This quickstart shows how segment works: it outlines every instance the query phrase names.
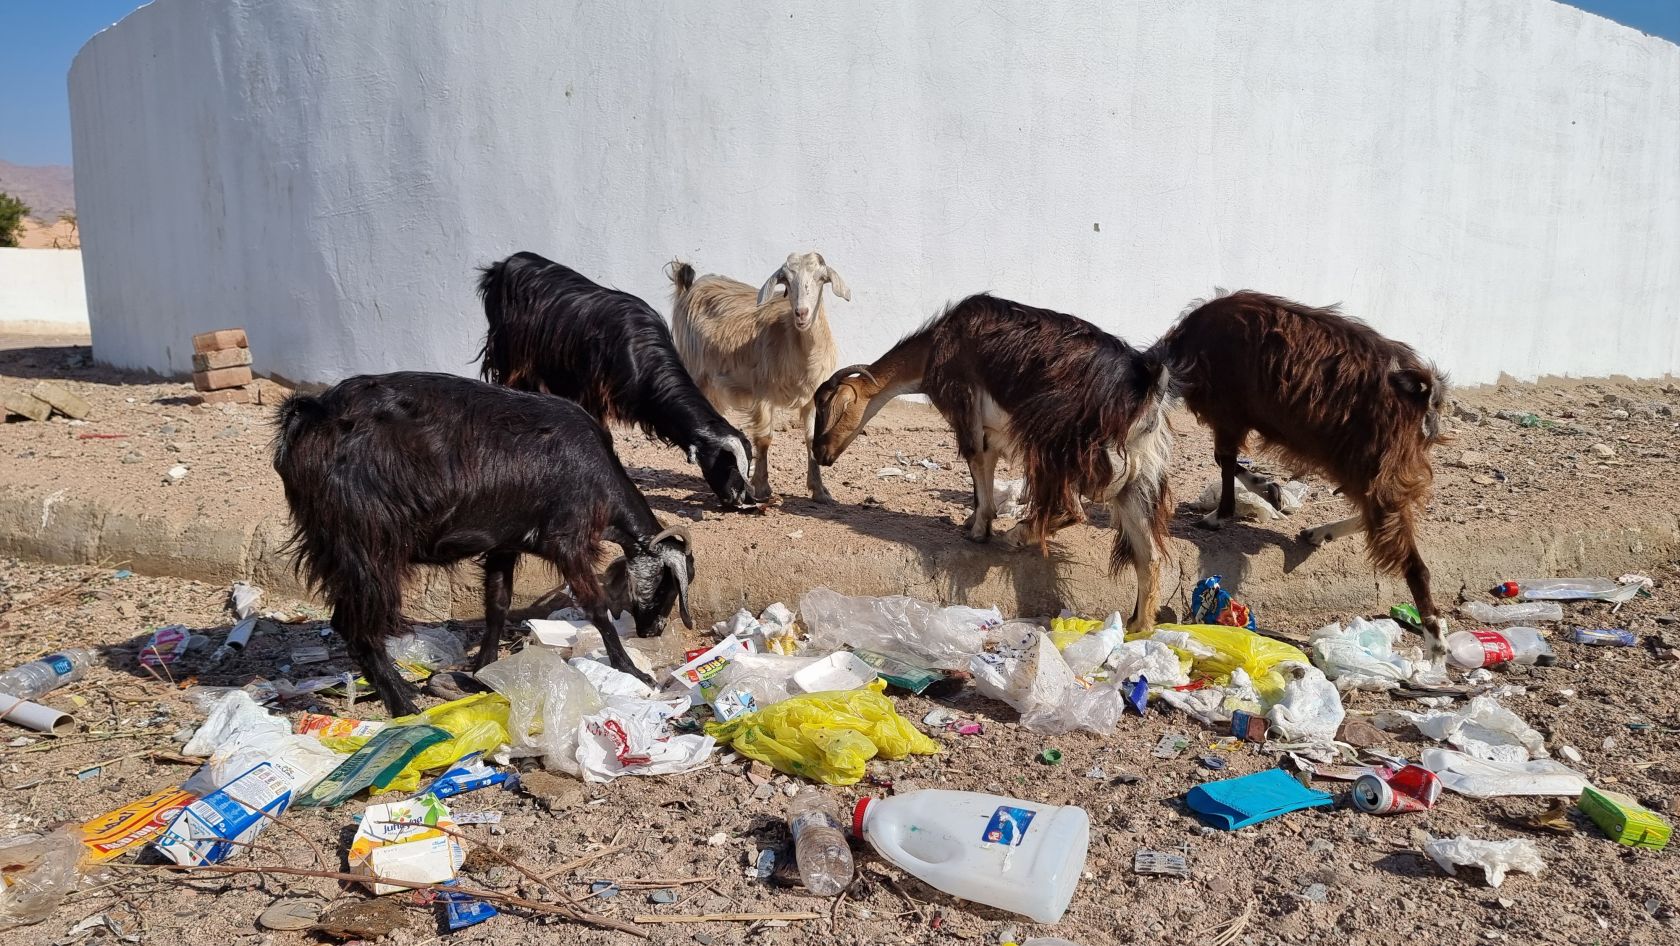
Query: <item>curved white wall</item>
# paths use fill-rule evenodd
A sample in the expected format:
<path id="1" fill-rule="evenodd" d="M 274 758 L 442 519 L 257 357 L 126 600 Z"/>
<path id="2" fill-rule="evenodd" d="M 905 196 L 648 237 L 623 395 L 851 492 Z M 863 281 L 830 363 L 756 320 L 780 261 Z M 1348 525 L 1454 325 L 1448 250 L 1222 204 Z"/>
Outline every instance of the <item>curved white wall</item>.
<path id="1" fill-rule="evenodd" d="M 90 330 L 81 253 L 77 250 L 0 248 L 0 332 L 27 333 L 85 333 Z"/>
<path id="2" fill-rule="evenodd" d="M 1055 4 L 799 0 L 532 2 L 528 0 L 157 0 L 91 40 L 70 70 L 76 174 L 96 356 L 120 365 L 186 372 L 192 332 L 237 324 L 248 328 L 260 370 L 307 381 L 409 366 L 469 372 L 483 321 L 472 292 L 473 267 L 519 249 L 534 249 L 669 308 L 662 264 L 675 255 L 757 283 L 790 249 L 820 248 L 853 287 L 855 301 L 829 303 L 844 360 L 867 360 L 948 300 L 983 289 L 1080 314 L 1140 342 L 1158 335 L 1187 301 L 1218 286 L 1251 287 L 1346 308 L 1425 350 L 1467 383 L 1548 374 L 1656 376 L 1680 371 L 1680 47 L 1548 0 L 1297 0 L 1067 0 Z"/>

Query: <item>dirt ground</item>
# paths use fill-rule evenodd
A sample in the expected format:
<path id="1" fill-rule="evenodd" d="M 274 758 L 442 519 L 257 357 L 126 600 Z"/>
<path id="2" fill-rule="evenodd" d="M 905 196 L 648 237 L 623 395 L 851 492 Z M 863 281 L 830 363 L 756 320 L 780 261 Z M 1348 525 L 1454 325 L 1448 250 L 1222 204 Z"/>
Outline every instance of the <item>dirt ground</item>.
<path id="1" fill-rule="evenodd" d="M 467 873 L 472 883 L 535 896 L 587 897 L 598 880 L 626 885 L 615 897 L 591 896 L 586 907 L 620 919 L 643 915 L 812 910 L 823 918 L 786 924 L 738 922 L 646 926 L 653 943 L 998 943 L 1008 936 L 1058 935 L 1087 945 L 1115 943 L 1668 943 L 1680 936 L 1680 868 L 1674 854 L 1622 849 L 1576 813 L 1568 835 L 1531 829 L 1524 819 L 1546 807 L 1540 799 L 1475 800 L 1449 794 L 1431 812 L 1380 819 L 1344 807 L 1300 812 L 1231 834 L 1205 828 L 1187 813 L 1182 796 L 1195 784 L 1270 768 L 1272 757 L 1211 747 L 1220 737 L 1170 709 L 1125 719 L 1115 735 L 1041 737 L 1018 727 L 1013 710 L 963 690 L 939 699 L 897 696 L 900 713 L 917 722 L 938 704 L 984 723 L 979 736 L 938 733 L 939 756 L 870 765 L 874 781 L 830 792 L 847 811 L 859 795 L 928 787 L 982 790 L 1086 807 L 1092 818 L 1091 855 L 1068 917 L 1052 928 L 948 898 L 857 847 L 861 879 L 840 904 L 746 877 L 760 847 L 783 844 L 787 795 L 759 798 L 738 761 L 671 778 L 626 778 L 542 804 L 525 794 L 487 790 L 457 798 L 453 809 L 501 811 L 501 826 L 468 828 L 480 842 L 541 872 L 602 849 L 623 847 L 551 882 L 547 892 L 487 858 Z M 181 622 L 216 639 L 230 626 L 226 585 L 118 574 L 121 561 L 100 568 L 47 566 L 0 559 L 0 663 L 11 666 L 64 646 L 101 646 L 101 666 L 45 701 L 75 714 L 84 729 L 62 740 L 0 731 L 0 836 L 94 816 L 183 780 L 192 769 L 171 758 L 201 715 L 174 684 L 140 672 L 133 654 L 153 626 Z M 0 483 L 50 484 L 141 507 L 209 517 L 269 511 L 279 490 L 267 463 L 267 406 L 196 407 L 186 403 L 187 386 L 96 369 L 84 354 L 34 342 L 0 353 L 0 387 L 60 377 L 96 405 L 89 423 L 13 423 L 0 427 Z M 1452 427 L 1460 440 L 1440 452 L 1432 518 L 1473 523 L 1547 514 L 1563 505 L 1591 513 L 1611 491 L 1673 508 L 1680 451 L 1673 414 L 1680 391 L 1663 385 L 1512 385 L 1466 393 Z M 1680 562 L 1648 564 L 1657 592 L 1611 614 L 1607 605 L 1570 606 L 1565 626 L 1628 626 L 1642 639 L 1636 648 L 1586 648 L 1552 636 L 1559 663 L 1496 674 L 1526 691 L 1502 701 L 1560 747 L 1576 748 L 1591 779 L 1666 811 L 1680 799 L 1680 664 L 1675 659 Z M 667 449 L 620 436 L 625 463 L 657 504 L 754 541 L 854 542 L 857 523 L 897 518 L 904 541 L 952 542 L 969 494 L 948 432 L 930 414 L 900 411 L 828 472 L 839 508 L 817 507 L 804 498 L 796 435 L 778 437 L 773 481 L 788 499 L 777 513 L 751 518 L 704 512 L 700 481 Z M 262 931 L 254 917 L 282 896 L 344 901 L 363 896 L 327 880 L 274 877 L 177 877 L 128 870 L 115 885 L 79 892 L 41 925 L 0 933 L 0 946 L 112 938 L 67 931 L 101 913 L 144 943 L 287 945 L 317 941 L 311 934 Z M 1445 875 L 1418 851 L 1422 833 L 1534 840 L 1548 865 L 1539 877 L 1513 873 L 1500 888 Z M 406 946 L 428 943 L 634 942 L 633 938 L 509 914 L 458 934 L 440 935 L 435 912 L 403 895 L 405 925 L 386 941 Z M 292 645 L 317 638 L 322 613 L 279 595 L 263 604 L 301 619 L 297 624 L 265 623 L 242 657 L 199 683 L 232 684 L 287 675 Z M 306 865 L 314 844 L 339 866 L 360 801 L 336 810 L 293 811 L 244 863 Z M 1204 434 L 1181 421 L 1178 497 L 1194 498 L 1213 471 Z M 1188 851 L 1190 880 L 1134 875 L 1136 850 Z M 1337 614 L 1283 608 L 1262 615 L 1264 625 L 1301 636 Z M 630 880 L 682 878 L 675 905 L 656 904 Z M 1365 693 L 1346 698 L 1350 713 L 1369 713 L 1409 702 Z M 1191 737 L 1190 751 L 1159 759 L 1150 750 L 1169 733 Z M 1173 530 L 1201 542 L 1238 541 L 1232 534 L 1202 535 L 1181 513 Z M 378 704 L 325 701 L 329 711 L 377 718 Z M 331 639 L 331 662 L 309 672 L 348 669 L 341 643 Z M 165 470 L 179 462 L 191 470 L 183 484 L 162 486 Z M 1412 757 L 1427 744 L 1414 733 L 1391 748 Z M 1054 767 L 1035 760 L 1047 745 L 1065 753 Z M 1222 773 L 1203 768 L 1206 754 L 1226 760 Z M 915 476 L 877 476 L 889 465 Z"/>

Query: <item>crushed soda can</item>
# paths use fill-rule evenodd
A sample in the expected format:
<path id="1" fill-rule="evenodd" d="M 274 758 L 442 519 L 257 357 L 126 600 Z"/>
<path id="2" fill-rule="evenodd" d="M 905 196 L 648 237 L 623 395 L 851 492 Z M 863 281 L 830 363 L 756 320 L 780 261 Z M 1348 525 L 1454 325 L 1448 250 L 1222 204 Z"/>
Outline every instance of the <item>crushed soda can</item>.
<path id="1" fill-rule="evenodd" d="M 1141 849 L 1134 853 L 1134 873 L 1141 875 L 1173 876 L 1183 878 L 1190 877 L 1190 868 L 1187 856 L 1181 853 Z"/>
<path id="2" fill-rule="evenodd" d="M 1638 638 L 1628 630 L 1615 628 L 1574 628 L 1569 639 L 1574 643 L 1595 646 L 1635 646 Z"/>
<path id="3" fill-rule="evenodd" d="M 1352 793 L 1353 804 L 1360 810 L 1372 814 L 1393 814 L 1428 810 L 1436 805 L 1442 790 L 1442 784 L 1434 772 L 1415 764 L 1405 766 L 1387 775 L 1376 773 L 1363 775 L 1354 782 Z"/>

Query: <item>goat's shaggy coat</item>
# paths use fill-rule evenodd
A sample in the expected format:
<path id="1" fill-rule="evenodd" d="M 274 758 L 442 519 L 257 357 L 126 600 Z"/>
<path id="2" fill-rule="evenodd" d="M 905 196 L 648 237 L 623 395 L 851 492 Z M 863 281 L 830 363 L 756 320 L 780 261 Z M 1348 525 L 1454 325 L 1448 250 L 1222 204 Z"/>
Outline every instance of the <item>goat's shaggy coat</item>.
<path id="1" fill-rule="evenodd" d="M 401 616 L 404 585 L 419 565 L 449 566 L 469 558 L 483 557 L 486 629 L 476 662 L 480 668 L 495 656 L 507 614 L 514 565 L 521 552 L 552 562 L 596 627 L 608 628 L 608 602 L 594 570 L 603 539 L 623 546 L 629 607 L 641 634 L 659 634 L 674 599 L 687 619 L 686 590 L 693 568 L 685 532 L 664 530 L 612 451 L 605 431 L 572 401 L 504 389 L 451 375 L 407 372 L 350 378 L 319 395 L 293 395 L 280 408 L 273 456 L 295 526 L 289 546 L 295 565 L 334 607 L 332 621 L 352 657 L 396 716 L 416 711 L 409 687 L 398 675 L 384 647 L 385 640 L 407 631 Z M 615 633 L 603 635 L 614 667 L 638 675 Z"/>
<path id="2" fill-rule="evenodd" d="M 664 320 L 641 299 L 631 294 L 601 287 L 571 268 L 525 251 L 484 268 L 478 285 L 489 327 L 479 358 L 484 379 L 519 390 L 545 392 L 574 400 L 602 424 L 619 423 L 636 426 L 648 435 L 685 449 L 726 507 L 747 504 L 748 453 L 746 439 L 717 412 L 699 390 L 679 358 Z"/>
<path id="3" fill-rule="evenodd" d="M 1135 630 L 1151 625 L 1156 615 L 1156 563 L 1165 540 L 1169 509 L 1165 476 L 1172 446 L 1163 411 L 1171 377 L 1157 355 L 1140 351 L 1077 317 L 980 294 L 963 300 L 896 345 L 872 365 L 841 369 L 818 391 L 818 440 L 813 450 L 821 463 L 831 464 L 885 401 L 902 394 L 925 393 L 954 429 L 960 454 L 967 460 L 974 482 L 976 512 L 969 525 L 969 537 L 986 542 L 996 510 L 993 494 L 994 470 L 1000 455 L 1016 455 L 1023 461 L 1029 502 L 1028 519 L 1011 532 L 1012 543 L 1044 545 L 1057 529 L 1083 518 L 1082 496 L 1107 501 L 1116 535 L 1109 562 L 1114 573 L 1129 562 L 1137 570 L 1139 594 L 1129 626 Z"/>
<path id="4" fill-rule="evenodd" d="M 1222 470 L 1222 499 L 1206 523 L 1214 527 L 1234 514 L 1234 478 L 1255 479 L 1239 469 L 1238 457 L 1252 431 L 1290 463 L 1319 472 L 1336 483 L 1358 510 L 1358 518 L 1302 532 L 1302 539 L 1315 544 L 1364 527 L 1371 561 L 1381 570 L 1403 574 L 1429 632 L 1426 643 L 1436 651 L 1442 627 L 1429 589 L 1429 573 L 1416 547 L 1416 523 L 1432 482 L 1429 448 L 1440 439 L 1440 413 L 1448 391 L 1445 378 L 1408 346 L 1385 337 L 1362 322 L 1341 315 L 1334 307 L 1314 308 L 1279 297 L 1246 291 L 1212 299 L 1189 312 L 1160 341 L 1187 407 L 1213 431 L 1215 456 Z"/>

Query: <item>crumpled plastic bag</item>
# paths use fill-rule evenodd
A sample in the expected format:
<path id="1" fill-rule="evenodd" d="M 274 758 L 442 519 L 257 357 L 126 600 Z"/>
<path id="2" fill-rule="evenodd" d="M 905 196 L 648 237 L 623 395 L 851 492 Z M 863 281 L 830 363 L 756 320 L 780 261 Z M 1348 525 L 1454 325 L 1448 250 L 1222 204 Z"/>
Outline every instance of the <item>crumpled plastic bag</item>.
<path id="1" fill-rule="evenodd" d="M 1002 614 L 995 608 L 979 609 L 962 606 L 941 607 L 904 596 L 878 597 L 851 597 L 820 587 L 805 594 L 798 605 L 812 644 L 820 652 L 830 652 L 847 647 L 874 651 L 899 657 L 922 667 L 951 670 L 966 668 L 969 657 L 981 649 L 986 629 L 1003 624 Z"/>
<path id="2" fill-rule="evenodd" d="M 453 632 L 442 626 L 419 626 L 407 634 L 388 639 L 385 644 L 387 653 L 398 666 L 409 673 L 423 677 L 439 671 L 463 665 L 466 660 L 466 649 Z"/>
<path id="3" fill-rule="evenodd" d="M 1144 678 L 1154 687 L 1175 687 L 1190 684 L 1191 678 L 1186 669 L 1190 661 L 1182 658 L 1167 644 L 1154 640 L 1132 640 L 1124 643 L 1115 649 L 1108 662 L 1115 680 L 1128 681 Z"/>
<path id="4" fill-rule="evenodd" d="M 1543 759 L 1549 755 L 1543 736 L 1514 713 L 1487 696 L 1477 696 L 1465 708 L 1453 711 L 1433 710 L 1422 714 L 1397 709 L 1378 716 L 1379 722 L 1396 717 L 1408 721 L 1427 737 L 1453 745 L 1472 757 L 1489 761 L 1519 763 L 1534 758 Z"/>
<path id="5" fill-rule="evenodd" d="M 586 782 L 606 782 L 623 775 L 662 775 L 682 773 L 703 765 L 717 744 L 712 735 L 672 734 L 668 720 L 686 708 L 686 701 L 679 701 L 682 705 L 614 697 L 608 706 L 581 722 L 578 737 L 577 761 Z"/>
<path id="6" fill-rule="evenodd" d="M 1268 709 L 1267 717 L 1285 740 L 1329 742 L 1334 739 L 1345 715 L 1339 692 L 1322 671 L 1305 663 L 1288 662 L 1279 665 L 1288 679 L 1281 699 Z"/>
<path id="7" fill-rule="evenodd" d="M 1132 635 L 1130 639 L 1149 638 L 1172 644 L 1171 634 L 1182 633 L 1201 648 L 1187 651 L 1193 662 L 1192 674 L 1219 684 L 1227 683 L 1231 671 L 1240 668 L 1246 672 L 1262 696 L 1274 700 L 1281 697 L 1285 682 L 1282 676 L 1273 672 L 1278 664 L 1288 661 L 1304 664 L 1311 663 L 1298 647 L 1244 629 L 1219 625 L 1190 625 L 1162 624 L 1154 632 Z M 1197 653 L 1202 648 L 1211 649 L 1212 655 Z"/>
<path id="8" fill-rule="evenodd" d="M 863 778 L 867 761 L 876 756 L 895 760 L 910 754 L 927 755 L 938 753 L 939 746 L 897 713 L 891 700 L 883 695 L 886 683 L 878 678 L 863 689 L 796 696 L 721 724 L 707 724 L 707 733 L 743 756 L 770 764 L 780 771 L 832 785 L 851 785 Z"/>
<path id="9" fill-rule="evenodd" d="M 969 658 L 967 668 L 972 674 L 977 691 L 983 696 L 1005 702 L 1025 716 L 1043 707 L 1059 705 L 1070 691 L 1080 688 L 1072 672 L 1050 638 L 1033 625 L 1020 622 L 1011 622 L 987 632 L 983 646 Z"/>
<path id="10" fill-rule="evenodd" d="M 1354 616 L 1345 628 L 1339 622 L 1327 625 L 1312 633 L 1309 646 L 1314 664 L 1344 692 L 1351 690 L 1383 691 L 1393 689 L 1405 682 L 1428 684 L 1447 682 L 1444 667 L 1396 653 L 1394 648 L 1403 633 L 1398 623 L 1387 618 L 1370 621 Z"/>
<path id="11" fill-rule="evenodd" d="M 542 755 L 545 768 L 581 775 L 576 758 L 579 726 L 583 719 L 598 712 L 604 704 L 599 693 L 584 674 L 569 664 L 560 650 L 543 646 L 530 646 L 477 672 L 476 677 L 509 700 L 507 727 L 512 756 Z"/>
<path id="12" fill-rule="evenodd" d="M 509 729 L 510 702 L 499 693 L 481 693 L 433 707 L 418 714 L 391 720 L 390 726 L 425 724 L 444 730 L 451 738 L 430 745 L 417 754 L 390 781 L 374 786 L 374 794 L 393 792 L 414 793 L 419 787 L 423 773 L 448 766 L 469 753 L 489 753 L 510 742 Z M 319 740 L 324 746 L 345 753 L 353 753 L 367 743 L 372 736 L 346 736 Z"/>
<path id="13" fill-rule="evenodd" d="M 1230 678 L 1225 685 L 1208 685 L 1192 690 L 1162 689 L 1158 694 L 1163 701 L 1174 708 L 1186 713 L 1211 728 L 1219 729 L 1230 723 L 1234 710 L 1241 710 L 1255 714 L 1263 713 L 1260 696 L 1246 672 L 1239 668 L 1231 672 Z"/>
<path id="14" fill-rule="evenodd" d="M 1251 610 L 1228 592 L 1222 585 L 1222 575 L 1211 575 L 1197 582 L 1192 591 L 1189 619 L 1192 623 L 1206 625 L 1221 625 L 1256 630 L 1256 623 Z"/>
<path id="15" fill-rule="evenodd" d="M 207 762 L 181 785 L 183 789 L 201 797 L 207 795 L 263 762 L 282 760 L 300 773 L 305 780 L 295 788 L 299 793 L 306 791 L 343 761 L 345 755 L 309 736 L 293 734 L 286 720 L 269 712 L 242 690 L 227 691 L 214 705 L 207 717 L 182 750 L 184 755 L 207 758 Z"/>
<path id="16" fill-rule="evenodd" d="M 80 839 L 80 829 L 72 824 L 43 835 L 28 835 L 0 840 L 0 931 L 36 923 L 48 918 L 62 901 L 77 889 L 80 879 L 76 866 L 86 850 Z"/>
<path id="17" fill-rule="evenodd" d="M 1240 478 L 1233 481 L 1236 518 L 1254 520 L 1261 523 L 1271 522 L 1282 515 L 1292 514 L 1302 506 L 1310 490 L 1307 484 L 1295 479 L 1281 484 L 1281 508 L 1274 508 L 1268 500 L 1248 489 Z M 1191 505 L 1194 510 L 1201 512 L 1213 512 L 1217 507 L 1221 495 L 1222 483 L 1220 478 L 1214 478 Z"/>
<path id="18" fill-rule="evenodd" d="M 729 665 L 718 675 L 716 688 L 720 691 L 744 689 L 750 691 L 757 707 L 764 707 L 785 700 L 799 693 L 790 685 L 794 674 L 827 657 L 813 648 L 805 654 L 786 656 L 774 653 L 742 653 L 731 657 Z"/>
<path id="19" fill-rule="evenodd" d="M 1056 735 L 1081 730 L 1100 735 L 1112 734 L 1128 705 L 1127 694 L 1130 687 L 1117 677 L 1087 689 L 1077 685 L 1065 691 L 1057 702 L 1040 704 L 1022 714 L 1020 722 L 1025 729 L 1044 735 Z"/>
<path id="20" fill-rule="evenodd" d="M 1452 838 L 1430 840 L 1425 845 L 1425 851 L 1447 873 L 1456 876 L 1458 866 L 1474 866 L 1482 869 L 1491 888 L 1500 886 L 1509 870 L 1539 875 L 1544 870 L 1545 864 L 1532 841 L 1522 838 L 1499 841 L 1491 841 L 1459 836 Z"/>
<path id="21" fill-rule="evenodd" d="M 1460 752 L 1438 748 L 1422 750 L 1420 761 L 1424 767 L 1436 773 L 1445 789 L 1470 797 L 1483 798 L 1510 796 L 1577 796 L 1591 783 L 1585 775 L 1554 760 L 1543 759 L 1521 762 L 1498 762 L 1475 758 Z"/>

